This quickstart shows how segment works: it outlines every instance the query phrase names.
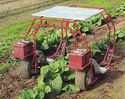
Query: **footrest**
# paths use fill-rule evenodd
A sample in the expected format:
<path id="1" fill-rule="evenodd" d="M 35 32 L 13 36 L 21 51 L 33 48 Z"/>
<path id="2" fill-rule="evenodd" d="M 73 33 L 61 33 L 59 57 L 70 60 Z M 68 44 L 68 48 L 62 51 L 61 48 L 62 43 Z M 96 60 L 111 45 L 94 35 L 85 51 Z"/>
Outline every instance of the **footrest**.
<path id="1" fill-rule="evenodd" d="M 100 67 L 96 61 L 97 60 L 92 59 L 92 65 L 93 65 L 95 70 L 95 74 L 103 74 L 108 70 L 104 67 Z"/>
<path id="2" fill-rule="evenodd" d="M 47 62 L 48 64 L 54 61 L 54 59 L 48 58 L 47 57 Z"/>

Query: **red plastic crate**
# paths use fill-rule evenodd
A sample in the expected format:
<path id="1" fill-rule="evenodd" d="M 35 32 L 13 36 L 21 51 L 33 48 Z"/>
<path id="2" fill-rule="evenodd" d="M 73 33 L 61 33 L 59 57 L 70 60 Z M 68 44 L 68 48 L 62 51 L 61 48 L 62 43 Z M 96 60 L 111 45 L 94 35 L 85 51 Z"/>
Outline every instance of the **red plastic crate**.
<path id="1" fill-rule="evenodd" d="M 82 68 L 85 64 L 89 62 L 89 55 L 90 51 L 81 49 L 77 49 L 80 51 L 77 51 L 77 54 L 75 50 L 73 53 L 70 53 L 70 59 L 69 66 L 75 68 Z"/>
<path id="2" fill-rule="evenodd" d="M 32 52 L 33 52 L 33 42 L 29 41 L 21 41 L 19 42 L 14 44 L 13 46 L 14 52 L 14 56 L 20 58 L 22 58 Z"/>

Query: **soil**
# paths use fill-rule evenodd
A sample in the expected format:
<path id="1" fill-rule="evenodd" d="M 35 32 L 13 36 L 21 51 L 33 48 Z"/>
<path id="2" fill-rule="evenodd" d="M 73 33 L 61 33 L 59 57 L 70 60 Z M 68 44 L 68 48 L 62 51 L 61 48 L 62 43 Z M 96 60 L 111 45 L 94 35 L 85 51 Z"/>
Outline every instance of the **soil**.
<path id="1" fill-rule="evenodd" d="M 55 98 L 60 99 L 84 99 L 82 98 L 89 99 L 124 99 L 125 97 L 125 51 L 125 42 L 117 42 L 116 45 L 114 54 L 112 62 L 108 68 L 108 72 L 105 74 L 97 81 L 93 84 L 90 90 L 86 91 L 80 91 L 79 93 L 75 94 L 71 94 L 63 93 Z M 20 75 L 20 69 L 19 65 L 13 65 L 15 66 L 10 66 L 10 67 L 6 69 L 1 72 L 2 76 L 2 77 L 0 80 L 0 99 L 17 99 L 20 94 L 21 96 L 22 89 L 33 89 L 36 85 L 37 87 L 37 77 L 39 76 L 34 76 L 30 79 L 26 79 Z M 29 18 L 30 14 L 35 11 L 39 10 L 40 9 L 33 9 L 31 5 L 32 4 L 37 5 L 37 8 L 39 3 L 42 5 L 41 0 L 32 0 L 26 0 L 28 1 L 22 0 L 21 2 L 18 0 L 1 0 L 0 3 L 1 7 L 0 5 L 0 13 L 4 13 L 0 15 L 1 19 L 0 24 L 3 23 L 3 25 L 1 25 L 0 29 L 3 29 L 8 26 L 7 25 L 7 19 L 9 20 L 12 18 L 13 21 L 15 19 L 12 17 L 7 17 L 9 14 L 10 16 L 14 15 L 19 18 L 24 19 L 22 18 Z M 104 25 L 100 27 L 95 27 L 91 30 L 91 34 L 88 34 L 85 38 L 87 42 L 87 43 L 91 44 L 95 41 L 103 40 L 101 39 L 108 33 L 108 29 L 106 25 Z M 114 25 L 115 23 L 116 30 L 124 28 L 125 24 L 125 17 L 118 17 L 114 19 L 113 20 Z M 25 6 L 26 11 L 30 10 L 30 12 L 24 13 L 23 14 L 22 10 L 20 11 L 19 10 L 21 6 Z M 71 45 L 70 43 L 67 49 L 69 51 L 73 50 L 75 46 L 73 42 Z M 11 27 L 11 25 L 14 26 L 18 21 L 17 19 L 13 25 L 12 22 L 13 24 L 12 20 L 8 25 L 9 26 Z M 51 0 L 42 0 L 43 2 L 45 2 L 43 5 L 44 6 L 48 4 L 46 3 Z M 83 42 L 79 39 L 79 46 L 81 47 L 83 46 Z M 54 3 L 52 2 L 51 1 L 48 5 L 55 4 L 59 4 L 59 3 L 55 1 Z M 8 59 L 4 58 L 0 61 L 6 62 L 7 60 Z M 8 13 L 8 10 L 9 12 L 11 8 L 12 12 Z M 59 0 L 62 1 L 62 2 L 67 0 Z M 19 11 L 19 12 L 20 13 L 15 13 Z M 4 23 L 2 22 L 3 20 L 4 22 Z"/>

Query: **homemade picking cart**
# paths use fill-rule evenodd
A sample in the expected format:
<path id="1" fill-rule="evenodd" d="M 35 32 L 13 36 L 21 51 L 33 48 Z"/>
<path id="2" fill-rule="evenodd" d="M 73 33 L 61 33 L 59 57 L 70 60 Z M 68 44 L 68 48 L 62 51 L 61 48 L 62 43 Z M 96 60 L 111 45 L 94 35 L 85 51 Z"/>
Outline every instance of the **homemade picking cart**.
<path id="1" fill-rule="evenodd" d="M 24 39 L 24 40 L 21 41 L 13 45 L 14 49 L 14 54 L 11 55 L 11 57 L 21 58 L 20 71 L 22 76 L 23 76 L 26 78 L 30 78 L 33 74 L 37 74 L 40 67 L 45 65 L 53 61 L 54 61 L 53 57 L 58 57 L 61 55 L 58 55 L 59 49 L 63 46 L 61 53 L 62 55 L 65 50 L 67 42 L 67 31 L 69 30 L 75 40 L 76 45 L 75 52 L 74 50 L 71 54 L 70 52 L 70 61 L 67 67 L 74 68 L 76 73 L 75 78 L 75 82 L 76 86 L 80 88 L 81 90 L 85 90 L 87 89 L 97 80 L 107 71 L 107 68 L 110 64 L 112 59 L 115 46 L 115 27 L 112 21 L 105 8 L 101 7 L 81 6 L 77 5 L 73 5 L 69 7 L 62 6 L 58 6 L 32 14 L 34 16 L 40 16 L 34 19 Z M 108 48 L 104 57 L 103 61 L 99 64 L 93 59 L 92 53 L 90 49 L 80 31 L 76 23 L 77 20 L 85 20 L 97 14 L 101 14 L 108 27 L 109 31 L 109 41 Z M 36 50 L 36 43 L 35 38 L 36 40 L 36 35 L 40 27 L 52 27 L 61 28 L 61 41 L 57 50 L 55 54 L 49 58 L 46 58 L 41 51 Z M 84 43 L 88 50 L 86 50 L 78 48 L 78 41 L 76 37 L 77 34 L 79 34 L 84 42 Z M 35 31 L 34 36 L 34 42 L 28 41 L 26 39 L 31 29 L 32 27 Z M 76 27 L 78 32 L 75 33 L 71 28 L 70 29 L 69 23 L 73 23 Z M 45 24 L 44 25 L 43 20 L 50 21 L 52 21 L 52 23 L 57 22 L 59 23 L 59 25 L 51 24 Z M 40 22 L 39 24 L 36 29 L 33 25 L 34 24 L 36 20 L 40 20 Z M 111 27 L 113 27 L 114 31 L 114 35 L 112 37 L 110 34 Z M 108 17 L 106 20 L 102 12 L 104 11 Z M 113 38 L 113 46 L 110 45 L 111 38 Z M 109 59 L 109 61 L 107 63 L 106 60 L 107 56 Z M 110 21 L 112 26 L 110 26 L 108 21 Z M 65 43 L 63 39 L 63 38 L 65 38 Z M 49 17 L 50 18 L 45 18 L 45 17 Z M 103 68 L 102 66 L 103 64 Z M 105 64 L 105 68 L 104 66 Z"/>

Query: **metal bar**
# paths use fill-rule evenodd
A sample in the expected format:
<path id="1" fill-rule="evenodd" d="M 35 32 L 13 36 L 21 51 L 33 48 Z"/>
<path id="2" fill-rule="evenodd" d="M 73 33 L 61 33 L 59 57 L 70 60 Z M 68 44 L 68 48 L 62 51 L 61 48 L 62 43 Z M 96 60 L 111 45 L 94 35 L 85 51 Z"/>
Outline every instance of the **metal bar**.
<path id="1" fill-rule="evenodd" d="M 37 74 L 37 58 L 36 49 L 36 45 L 35 38 L 36 34 L 39 29 L 41 25 L 38 25 L 38 26 L 34 34 L 34 52 L 35 64 L 35 74 Z"/>
<path id="2" fill-rule="evenodd" d="M 63 42 L 63 41 L 62 39 L 57 50 L 55 54 L 56 56 L 58 52 Z"/>
<path id="3" fill-rule="evenodd" d="M 33 18 L 35 19 L 39 19 L 51 21 L 64 22 L 74 23 L 74 21 L 64 20 L 52 19 L 50 19 L 38 17 L 39 18 Z"/>
<path id="4" fill-rule="evenodd" d="M 77 7 L 90 8 L 101 9 L 105 9 L 102 7 L 96 7 L 90 6 L 86 6 L 74 5 L 69 6 L 72 7 Z"/>
<path id="5" fill-rule="evenodd" d="M 36 29 L 36 28 L 32 26 L 30 27 L 33 28 L 35 31 Z"/>
<path id="6" fill-rule="evenodd" d="M 90 82 L 90 86 L 91 85 L 97 81 L 102 75 L 98 75 L 100 76 L 96 77 L 94 81 Z"/>
<path id="7" fill-rule="evenodd" d="M 61 38 L 63 44 L 63 29 L 61 27 Z M 61 26 L 63 27 L 63 22 L 61 22 Z M 63 18 L 63 20 L 64 20 L 64 19 Z"/>
<path id="8" fill-rule="evenodd" d="M 66 33 L 65 36 L 65 43 L 63 44 L 64 48 L 63 46 L 61 54 L 63 54 L 65 47 L 67 43 L 67 30 L 66 28 L 64 32 Z M 69 24 L 70 23 L 66 22 L 66 27 L 69 28 Z"/>
<path id="9" fill-rule="evenodd" d="M 77 70 L 77 69 L 82 70 L 87 67 L 87 66 L 91 64 L 91 62 L 90 60 L 87 64 L 80 68 L 71 66 L 69 65 L 67 65 L 67 67 L 74 68 Z"/>
<path id="10" fill-rule="evenodd" d="M 85 40 L 82 34 L 81 33 L 81 32 L 78 27 L 76 23 L 75 24 L 75 25 L 81 37 L 85 44 L 87 48 L 90 52 L 91 58 L 91 67 L 92 65 L 92 54 L 91 50 Z M 77 45 L 78 47 L 78 42 Z"/>
<path id="11" fill-rule="evenodd" d="M 27 37 L 27 36 L 29 33 L 36 19 L 34 17 L 34 19 L 26 35 L 24 38 L 25 41 Z"/>

